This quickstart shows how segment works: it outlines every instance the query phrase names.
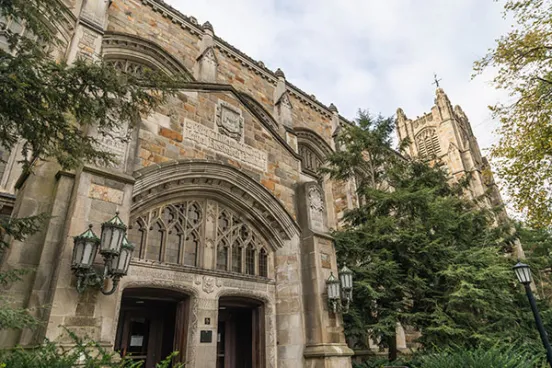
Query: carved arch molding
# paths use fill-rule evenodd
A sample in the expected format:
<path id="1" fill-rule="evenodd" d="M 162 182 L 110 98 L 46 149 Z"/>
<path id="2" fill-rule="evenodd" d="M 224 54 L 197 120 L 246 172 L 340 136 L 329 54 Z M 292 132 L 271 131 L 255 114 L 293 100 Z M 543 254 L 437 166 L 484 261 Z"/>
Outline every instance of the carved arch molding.
<path id="1" fill-rule="evenodd" d="M 205 160 L 180 160 L 149 167 L 140 170 L 135 173 L 137 179 L 134 187 L 132 213 L 139 213 L 158 204 L 185 196 L 189 198 L 211 198 L 223 203 L 228 208 L 241 215 L 243 219 L 257 228 L 266 238 L 274 249 L 283 247 L 287 241 L 301 234 L 298 225 L 276 197 L 269 192 L 260 184 L 238 169 L 216 162 Z"/>
<path id="2" fill-rule="evenodd" d="M 324 139 L 312 130 L 304 128 L 295 128 L 295 133 L 297 137 L 298 148 L 299 154 L 301 158 L 302 168 L 303 171 L 313 176 L 318 177 L 318 169 L 324 165 L 327 156 L 331 154 L 333 150 Z"/>
<path id="3" fill-rule="evenodd" d="M 189 72 L 180 61 L 172 56 L 159 46 L 152 42 L 136 36 L 128 34 L 115 32 L 108 32 L 103 36 L 102 52 L 105 60 L 114 64 L 119 68 L 126 72 L 133 73 L 139 73 L 142 68 L 146 67 L 153 70 L 160 70 L 169 75 L 183 75 L 189 82 L 194 80 L 192 73 Z"/>

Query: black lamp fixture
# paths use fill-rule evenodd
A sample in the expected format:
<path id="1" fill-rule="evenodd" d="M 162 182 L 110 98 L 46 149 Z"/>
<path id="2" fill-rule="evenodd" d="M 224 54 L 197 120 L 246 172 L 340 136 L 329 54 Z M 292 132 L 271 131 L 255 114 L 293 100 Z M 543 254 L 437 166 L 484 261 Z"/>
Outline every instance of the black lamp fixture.
<path id="1" fill-rule="evenodd" d="M 340 311 L 346 314 L 349 310 L 351 300 L 352 302 L 353 290 L 353 273 L 345 264 L 339 272 L 338 279 L 331 273 L 326 282 L 329 308 L 334 314 Z"/>
<path id="2" fill-rule="evenodd" d="M 552 349 L 550 345 L 547 332 L 544 328 L 536 302 L 530 286 L 532 280 L 530 266 L 524 263 L 518 262 L 513 268 L 519 282 L 524 286 L 534 317 L 543 345 L 546 350 L 547 358 L 549 364 L 552 368 Z"/>
<path id="3" fill-rule="evenodd" d="M 120 278 L 127 274 L 132 256 L 133 251 L 135 247 L 127 240 L 126 233 L 127 228 L 117 214 L 110 220 L 102 224 L 101 235 L 99 239 L 92 230 L 92 225 L 82 234 L 74 238 L 74 244 L 71 269 L 77 277 L 77 291 L 81 294 L 88 286 L 99 288 L 104 295 L 110 295 L 114 293 L 117 288 Z M 103 269 L 97 270 L 93 265 L 95 259 L 99 248 L 99 253 L 103 256 L 104 264 Z M 111 279 L 111 288 L 108 290 L 109 279 Z"/>

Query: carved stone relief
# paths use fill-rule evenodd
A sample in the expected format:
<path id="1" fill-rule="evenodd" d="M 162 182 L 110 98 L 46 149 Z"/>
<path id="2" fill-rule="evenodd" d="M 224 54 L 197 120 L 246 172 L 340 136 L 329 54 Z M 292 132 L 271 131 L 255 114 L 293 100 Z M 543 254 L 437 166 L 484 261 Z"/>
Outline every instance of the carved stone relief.
<path id="1" fill-rule="evenodd" d="M 243 132 L 244 120 L 241 109 L 234 106 L 221 100 L 220 99 L 216 108 L 216 123 L 219 129 L 219 132 L 228 136 L 229 136 L 239 142 L 242 140 Z"/>
<path id="2" fill-rule="evenodd" d="M 311 229 L 322 232 L 326 231 L 325 214 L 325 207 L 323 194 L 321 189 L 319 185 L 311 182 L 307 190 L 307 207 L 309 220 Z"/>

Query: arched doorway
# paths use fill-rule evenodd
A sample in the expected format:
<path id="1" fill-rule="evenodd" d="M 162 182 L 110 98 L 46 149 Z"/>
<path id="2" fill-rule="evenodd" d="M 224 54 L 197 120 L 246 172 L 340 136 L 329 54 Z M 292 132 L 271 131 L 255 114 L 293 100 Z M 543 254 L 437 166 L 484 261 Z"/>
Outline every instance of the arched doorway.
<path id="1" fill-rule="evenodd" d="M 142 368 L 152 368 L 174 351 L 180 352 L 174 361 L 181 362 L 185 361 L 187 338 L 187 328 L 190 299 L 187 295 L 166 289 L 146 288 L 130 288 L 123 291 L 115 346 L 115 350 L 120 352 L 122 356 L 135 361 L 143 362 Z"/>
<path id="2" fill-rule="evenodd" d="M 265 368 L 265 310 L 264 303 L 254 299 L 239 297 L 220 297 L 219 302 L 217 342 L 217 368 Z"/>

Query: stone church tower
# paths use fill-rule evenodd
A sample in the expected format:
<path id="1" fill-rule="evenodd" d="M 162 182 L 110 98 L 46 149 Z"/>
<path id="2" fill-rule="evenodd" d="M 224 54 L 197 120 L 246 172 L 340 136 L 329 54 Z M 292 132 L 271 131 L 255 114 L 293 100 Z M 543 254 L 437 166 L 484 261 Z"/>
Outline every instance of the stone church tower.
<path id="1" fill-rule="evenodd" d="M 397 111 L 397 133 L 400 141 L 408 139 L 410 143 L 403 153 L 408 156 L 431 160 L 443 165 L 453 180 L 459 180 L 467 175 L 471 177 L 467 194 L 472 198 L 481 198 L 487 206 L 502 206 L 502 200 L 498 189 L 493 177 L 488 160 L 482 156 L 477 140 L 473 133 L 470 122 L 460 106 L 453 106 L 442 88 L 437 88 L 436 92 L 435 103 L 430 112 L 423 115 L 413 120 L 408 118 L 400 107 Z"/>

